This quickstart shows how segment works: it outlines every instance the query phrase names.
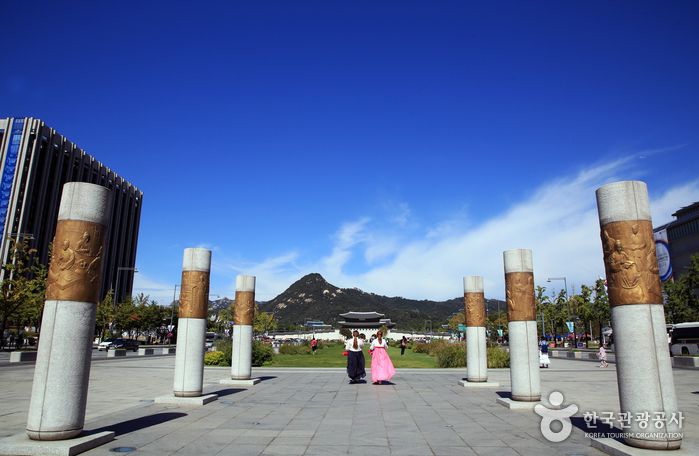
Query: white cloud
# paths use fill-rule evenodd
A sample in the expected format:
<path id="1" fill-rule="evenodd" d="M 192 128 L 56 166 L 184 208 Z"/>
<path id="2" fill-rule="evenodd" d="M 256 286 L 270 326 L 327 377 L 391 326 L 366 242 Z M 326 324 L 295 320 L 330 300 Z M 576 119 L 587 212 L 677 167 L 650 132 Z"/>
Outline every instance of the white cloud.
<path id="1" fill-rule="evenodd" d="M 687 206 L 696 201 L 699 201 L 699 180 L 695 180 L 669 190 L 659 197 L 651 201 L 651 208 L 654 226 L 659 226 L 669 222 L 674 219 L 671 214 L 675 212 L 683 206 Z"/>
<path id="2" fill-rule="evenodd" d="M 170 284 L 158 281 L 153 279 L 141 272 L 134 274 L 133 295 L 140 293 L 150 296 L 151 299 L 155 300 L 162 305 L 167 305 L 171 303 L 173 299 L 173 294 L 175 291 L 175 283 Z M 179 290 L 179 282 L 178 285 L 178 292 Z"/>
<path id="3" fill-rule="evenodd" d="M 268 300 L 274 297 L 303 275 L 312 272 L 319 272 L 330 282 L 341 287 L 357 287 L 373 293 L 421 299 L 447 299 L 462 295 L 462 275 L 483 275 L 487 297 L 502 298 L 504 294 L 503 250 L 528 247 L 533 250 L 536 283 L 552 290 L 562 288 L 562 281 L 546 282 L 547 277 L 566 277 L 569 289 L 578 289 L 581 284 L 590 284 L 604 273 L 595 195 L 595 189 L 608 182 L 637 177 L 639 173 L 630 157 L 584 169 L 573 175 L 542 184 L 537 190 L 495 216 L 478 223 L 462 209 L 456 210 L 453 216 L 438 220 L 419 230 L 396 223 L 395 214 L 388 214 L 384 220 L 367 216 L 343 223 L 332 237 L 333 245 L 328 255 L 310 259 L 301 252 L 290 252 L 259 261 L 238 261 L 224 265 L 219 269 L 257 275 L 257 299 Z M 650 191 L 655 227 L 672 219 L 670 214 L 683 206 L 699 200 L 699 180 L 677 185 L 660 194 Z M 357 273 L 347 273 L 348 262 L 354 258 L 364 259 L 363 270 Z"/>

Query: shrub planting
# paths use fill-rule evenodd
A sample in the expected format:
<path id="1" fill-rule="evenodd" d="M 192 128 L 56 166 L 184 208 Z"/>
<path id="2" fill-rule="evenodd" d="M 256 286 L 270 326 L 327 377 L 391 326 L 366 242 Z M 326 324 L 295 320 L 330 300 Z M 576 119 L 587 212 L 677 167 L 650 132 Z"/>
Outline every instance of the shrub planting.
<path id="1" fill-rule="evenodd" d="M 214 366 L 227 366 L 231 364 L 228 362 L 223 352 L 219 351 L 213 351 L 211 352 L 206 352 L 204 357 L 204 361 L 205 365 Z"/>
<path id="2" fill-rule="evenodd" d="M 508 368 L 510 364 L 510 357 L 508 352 L 499 347 L 487 347 L 487 360 L 488 368 Z"/>
<path id="3" fill-rule="evenodd" d="M 466 353 L 464 344 L 458 343 L 460 344 L 440 344 L 439 348 L 435 350 L 435 355 L 437 359 L 437 367 L 442 368 L 451 368 L 466 367 Z"/>

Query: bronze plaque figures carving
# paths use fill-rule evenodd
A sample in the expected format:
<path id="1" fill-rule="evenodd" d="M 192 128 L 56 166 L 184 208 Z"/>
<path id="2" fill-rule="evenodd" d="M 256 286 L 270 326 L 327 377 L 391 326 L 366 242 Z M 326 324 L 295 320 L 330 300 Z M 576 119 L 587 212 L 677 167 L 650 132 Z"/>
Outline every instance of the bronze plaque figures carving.
<path id="1" fill-rule="evenodd" d="M 46 300 L 59 300 L 98 303 L 102 269 L 102 257 L 105 227 L 97 223 L 78 220 L 59 220 L 53 242 L 53 250 L 48 271 L 46 295 Z"/>
<path id="2" fill-rule="evenodd" d="M 486 320 L 484 304 L 484 292 L 468 292 L 464 294 L 465 304 L 465 316 L 466 326 L 477 327 L 486 327 Z"/>
<path id="3" fill-rule="evenodd" d="M 182 274 L 180 301 L 179 317 L 184 318 L 198 318 L 203 319 L 207 318 L 209 287 L 209 271 L 190 271 L 184 270 Z"/>
<path id="4" fill-rule="evenodd" d="M 254 307 L 255 303 L 254 298 L 254 291 L 236 291 L 233 316 L 234 324 L 239 325 L 253 325 L 254 313 Z"/>
<path id="5" fill-rule="evenodd" d="M 634 221 L 619 221 L 606 224 L 601 230 L 601 236 L 604 249 L 604 256 L 610 306 L 632 304 L 655 304 L 662 303 L 661 286 L 658 274 L 658 266 L 651 221 L 638 220 Z"/>
<path id="6" fill-rule="evenodd" d="M 505 275 L 506 281 L 506 299 L 508 307 L 508 315 L 509 321 L 529 321 L 536 320 L 535 313 L 534 284 L 533 273 L 529 272 L 510 272 Z"/>

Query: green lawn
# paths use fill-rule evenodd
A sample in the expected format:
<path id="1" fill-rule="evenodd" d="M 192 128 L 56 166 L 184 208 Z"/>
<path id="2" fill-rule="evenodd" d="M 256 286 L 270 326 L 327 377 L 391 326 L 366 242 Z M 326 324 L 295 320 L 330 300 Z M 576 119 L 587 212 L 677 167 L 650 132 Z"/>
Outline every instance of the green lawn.
<path id="1" fill-rule="evenodd" d="M 344 349 L 344 345 L 338 344 L 332 344 L 318 350 L 315 355 L 308 354 L 292 355 L 275 354 L 272 361 L 264 366 L 277 367 L 346 367 L 347 359 L 342 353 Z M 415 353 L 408 349 L 406 349 L 404 356 L 400 356 L 400 348 L 389 347 L 389 354 L 395 367 L 398 368 L 432 368 L 436 367 L 436 359 L 424 353 Z M 366 361 L 366 367 L 370 368 L 371 358 L 366 348 L 364 354 Z"/>

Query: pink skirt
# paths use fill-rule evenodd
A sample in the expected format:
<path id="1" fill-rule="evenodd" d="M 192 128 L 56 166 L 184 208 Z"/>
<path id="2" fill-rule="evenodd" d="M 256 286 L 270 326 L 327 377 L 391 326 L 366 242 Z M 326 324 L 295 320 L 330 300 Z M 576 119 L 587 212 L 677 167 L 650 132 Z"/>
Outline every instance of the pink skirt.
<path id="1" fill-rule="evenodd" d="M 371 364 L 371 376 L 372 382 L 385 381 L 390 381 L 395 374 L 395 369 L 387 352 L 383 347 L 377 347 L 373 350 Z"/>

